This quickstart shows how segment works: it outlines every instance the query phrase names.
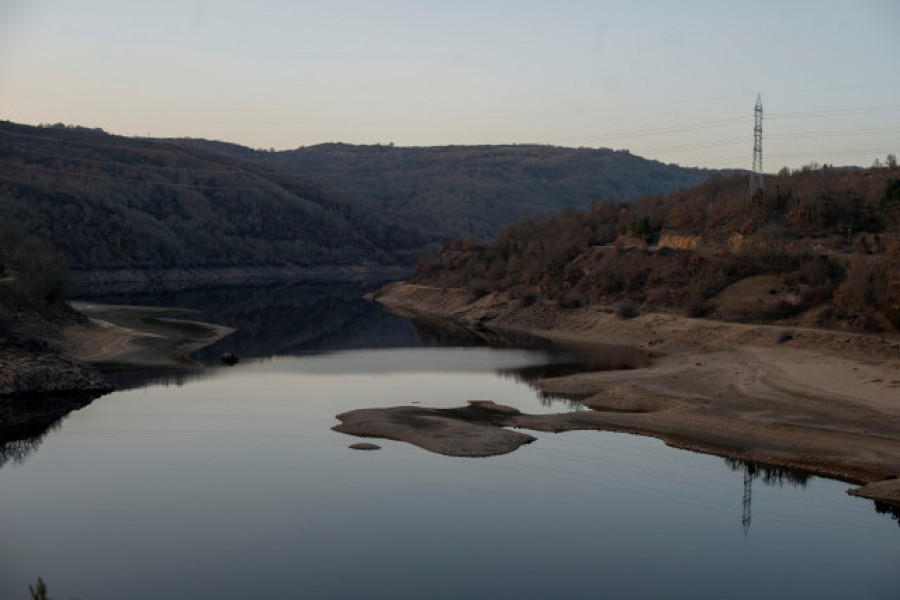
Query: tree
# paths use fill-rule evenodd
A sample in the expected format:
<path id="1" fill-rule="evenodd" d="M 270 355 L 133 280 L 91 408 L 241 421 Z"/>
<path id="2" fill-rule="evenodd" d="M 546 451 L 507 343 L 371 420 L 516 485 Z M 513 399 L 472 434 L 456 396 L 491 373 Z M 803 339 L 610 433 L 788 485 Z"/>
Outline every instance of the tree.
<path id="1" fill-rule="evenodd" d="M 887 155 L 886 159 L 886 163 L 887 167 L 891 168 L 895 168 L 897 165 L 897 159 L 895 154 L 891 153 Z"/>
<path id="2" fill-rule="evenodd" d="M 887 226 L 895 222 L 900 211 L 900 180 L 896 179 L 889 179 L 886 184 L 884 194 L 879 202 L 879 209 L 882 225 Z"/>
<path id="3" fill-rule="evenodd" d="M 32 600 L 48 600 L 47 591 L 46 585 L 44 581 L 39 577 L 35 586 L 28 585 L 29 592 Z"/>
<path id="4" fill-rule="evenodd" d="M 900 330 L 900 242 L 896 242 L 888 249 L 887 256 L 887 267 L 888 289 L 890 299 L 885 311 L 886 316 L 896 330 Z"/>

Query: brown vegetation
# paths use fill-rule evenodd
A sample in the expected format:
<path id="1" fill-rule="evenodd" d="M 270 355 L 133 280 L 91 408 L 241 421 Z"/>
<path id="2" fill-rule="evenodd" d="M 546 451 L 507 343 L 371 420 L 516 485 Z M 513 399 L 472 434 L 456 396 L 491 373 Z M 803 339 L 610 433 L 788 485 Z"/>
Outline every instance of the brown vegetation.
<path id="1" fill-rule="evenodd" d="M 900 169 L 894 168 L 808 168 L 767 177 L 765 193 L 749 196 L 746 174 L 720 175 L 699 186 L 665 196 L 647 196 L 631 204 L 606 200 L 597 202 L 591 211 L 567 210 L 552 219 L 508 225 L 494 245 L 462 238 L 447 245 L 439 255 L 427 254 L 418 264 L 414 281 L 447 287 L 464 287 L 476 282 L 479 290 L 509 291 L 515 298 L 526 298 L 526 291 L 559 301 L 562 307 L 575 302 L 631 303 L 630 312 L 640 307 L 674 310 L 696 317 L 707 316 L 752 322 L 782 321 L 807 315 L 820 325 L 843 326 L 870 331 L 900 330 Z M 768 286 L 756 303 L 721 304 L 722 292 L 738 282 L 762 276 Z"/>

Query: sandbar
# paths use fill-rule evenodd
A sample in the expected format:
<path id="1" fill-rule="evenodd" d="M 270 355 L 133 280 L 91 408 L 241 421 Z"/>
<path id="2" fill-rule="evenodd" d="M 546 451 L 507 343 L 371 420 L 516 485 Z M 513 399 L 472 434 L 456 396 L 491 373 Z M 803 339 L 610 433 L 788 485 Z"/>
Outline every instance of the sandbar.
<path id="1" fill-rule="evenodd" d="M 187 309 L 103 304 L 83 302 L 71 302 L 72 307 L 89 317 L 89 324 L 67 326 L 63 333 L 62 348 L 75 358 L 95 365 L 102 370 L 110 371 L 119 370 L 196 367 L 200 364 L 188 357 L 191 353 L 212 344 L 233 332 L 234 328 L 173 317 L 197 312 Z"/>
<path id="2" fill-rule="evenodd" d="M 900 339 L 895 335 L 872 335 L 808 328 L 734 323 L 690 318 L 668 313 L 645 313 L 629 320 L 616 316 L 609 306 L 589 306 L 566 310 L 541 301 L 529 306 L 494 293 L 475 300 L 468 291 L 399 283 L 386 286 L 372 298 L 391 312 L 467 330 L 489 342 L 511 336 L 518 340 L 529 337 L 546 344 L 616 345 L 647 350 L 653 358 L 647 366 L 633 369 L 589 372 L 537 381 L 535 385 L 544 391 L 576 399 L 592 410 L 551 415 L 497 414 L 490 426 L 549 431 L 588 429 L 622 431 L 658 437 L 669 445 L 767 465 L 790 468 L 864 486 L 851 493 L 897 505 L 900 493 L 900 387 Z M 429 434 L 425 428 L 415 433 L 418 439 Z M 442 441 L 442 446 L 453 445 L 453 439 Z M 420 439 L 412 443 L 427 447 Z"/>

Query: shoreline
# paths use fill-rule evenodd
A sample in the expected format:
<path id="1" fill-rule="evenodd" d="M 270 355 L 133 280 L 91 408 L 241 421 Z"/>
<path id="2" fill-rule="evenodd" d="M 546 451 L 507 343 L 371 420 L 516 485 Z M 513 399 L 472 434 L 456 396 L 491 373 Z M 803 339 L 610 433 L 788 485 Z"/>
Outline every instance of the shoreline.
<path id="1" fill-rule="evenodd" d="M 70 355 L 103 371 L 155 369 L 162 368 L 195 368 L 201 365 L 189 358 L 190 354 L 216 342 L 236 331 L 230 327 L 172 317 L 198 312 L 188 309 L 104 304 L 77 301 L 70 303 L 73 308 L 88 317 L 89 325 L 71 325 L 65 328 L 61 345 Z"/>
<path id="2" fill-rule="evenodd" d="M 900 507 L 900 407 L 900 339 L 800 327 L 744 324 L 688 318 L 666 313 L 645 313 L 628 320 L 615 316 L 611 308 L 599 306 L 565 309 L 538 302 L 528 307 L 499 294 L 475 299 L 465 290 L 434 288 L 407 283 L 392 283 L 370 297 L 387 310 L 405 316 L 464 329 L 488 342 L 503 338 L 532 339 L 564 347 L 619 346 L 644 349 L 653 357 L 650 366 L 626 370 L 587 372 L 535 382 L 540 390 L 578 399 L 591 410 L 552 415 L 494 414 L 492 425 L 547 431 L 590 429 L 620 431 L 656 437 L 671 446 L 774 466 L 790 468 L 863 486 L 849 493 Z"/>
<path id="3" fill-rule="evenodd" d="M 71 273 L 73 285 L 77 289 L 108 285 L 132 285 L 136 287 L 157 286 L 167 288 L 197 287 L 217 285 L 234 286 L 272 282 L 325 279 L 334 280 L 398 279 L 408 277 L 412 271 L 412 266 L 373 265 L 369 266 L 298 267 L 283 266 L 213 267 L 155 269 L 151 268 L 119 268 L 73 269 Z"/>
<path id="4" fill-rule="evenodd" d="M 36 350 L 22 348 L 0 353 L 0 467 L 10 461 L 21 460 L 37 448 L 45 435 L 72 411 L 82 408 L 115 389 L 102 373 L 125 370 L 134 371 L 149 369 L 188 369 L 202 366 L 189 358 L 190 354 L 229 335 L 234 330 L 229 327 L 171 318 L 196 311 L 142 306 L 120 306 L 73 302 L 72 307 L 88 317 L 82 323 L 66 325 L 52 336 L 52 342 L 40 341 Z"/>

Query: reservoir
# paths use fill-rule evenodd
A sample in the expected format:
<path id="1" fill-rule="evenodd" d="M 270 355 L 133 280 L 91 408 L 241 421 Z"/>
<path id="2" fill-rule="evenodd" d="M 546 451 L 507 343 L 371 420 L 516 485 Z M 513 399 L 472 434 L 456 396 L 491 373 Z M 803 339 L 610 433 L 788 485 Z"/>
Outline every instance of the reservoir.
<path id="1" fill-rule="evenodd" d="M 669 448 L 656 439 L 611 432 L 530 433 L 538 440 L 504 456 L 453 459 L 399 441 L 357 438 L 332 431 L 337 414 L 354 409 L 406 405 L 446 408 L 464 406 L 468 400 L 492 400 L 530 413 L 579 410 L 571 400 L 542 396 L 528 381 L 548 372 L 565 372 L 579 357 L 533 349 L 486 347 L 424 328 L 361 300 L 371 284 L 309 282 L 212 290 L 110 293 L 92 300 L 194 308 L 203 312 L 187 317 L 240 328 L 235 334 L 194 355 L 207 369 L 116 374 L 117 391 L 97 399 L 18 452 L 5 452 L 0 476 L 0 598 L 28 598 L 28 584 L 42 577 L 52 597 L 88 600 L 180 598 L 711 598 L 896 598 L 900 534 L 897 516 L 846 494 L 849 484 Z M 232 352 L 242 359 L 233 368 L 218 364 L 222 352 Z M 362 440 L 379 444 L 380 451 L 357 451 L 348 447 Z"/>

